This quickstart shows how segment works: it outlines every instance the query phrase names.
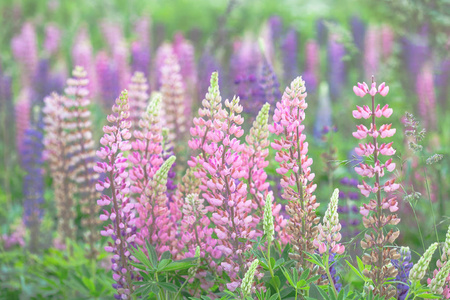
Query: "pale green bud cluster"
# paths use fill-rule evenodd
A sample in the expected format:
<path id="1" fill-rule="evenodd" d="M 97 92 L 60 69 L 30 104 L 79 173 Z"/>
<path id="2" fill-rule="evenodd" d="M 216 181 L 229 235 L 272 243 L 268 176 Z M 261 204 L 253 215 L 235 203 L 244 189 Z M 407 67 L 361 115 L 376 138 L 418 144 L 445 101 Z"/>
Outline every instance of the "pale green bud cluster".
<path id="1" fill-rule="evenodd" d="M 333 193 L 329 204 L 324 216 L 324 225 L 329 228 L 333 228 L 335 226 L 339 225 L 339 216 L 337 211 L 338 207 L 339 193 L 339 189 L 336 188 Z"/>
<path id="2" fill-rule="evenodd" d="M 449 274 L 450 270 L 450 264 L 448 261 L 440 270 L 436 275 L 431 281 L 429 285 L 429 287 L 433 293 L 442 295 L 443 291 L 443 287 Z"/>
<path id="3" fill-rule="evenodd" d="M 259 264 L 259 260 L 255 259 L 252 263 L 248 270 L 245 274 L 241 284 L 241 288 L 244 300 L 248 295 L 251 295 L 251 290 L 254 279 L 254 276 L 257 268 Z"/>
<path id="4" fill-rule="evenodd" d="M 270 104 L 267 103 L 263 105 L 256 118 L 256 122 L 259 126 L 261 128 L 265 126 L 267 126 L 269 116 Z"/>
<path id="5" fill-rule="evenodd" d="M 176 157 L 174 156 L 172 156 L 167 159 L 156 173 L 155 176 L 155 180 L 159 186 L 165 186 L 167 183 L 167 179 L 168 173 L 171 167 L 175 161 Z"/>
<path id="6" fill-rule="evenodd" d="M 450 225 L 449 227 L 446 236 L 445 245 L 444 243 L 443 252 L 443 258 L 446 260 L 448 260 L 448 258 L 450 255 Z M 444 257 L 445 255 L 445 259 Z"/>
<path id="7" fill-rule="evenodd" d="M 264 232 L 266 236 L 267 240 L 269 244 L 273 241 L 274 231 L 274 220 L 272 210 L 273 193 L 269 193 L 267 196 L 264 207 L 263 226 Z"/>
<path id="8" fill-rule="evenodd" d="M 411 282 L 419 281 L 424 277 L 433 255 L 438 246 L 438 243 L 435 243 L 430 246 L 419 260 L 413 267 L 410 272 L 409 279 Z"/>
<path id="9" fill-rule="evenodd" d="M 147 108 L 147 113 L 150 117 L 154 117 L 154 118 L 158 117 L 160 113 L 161 103 L 162 96 L 160 92 L 154 92 L 151 94 L 151 98 L 149 104 Z"/>

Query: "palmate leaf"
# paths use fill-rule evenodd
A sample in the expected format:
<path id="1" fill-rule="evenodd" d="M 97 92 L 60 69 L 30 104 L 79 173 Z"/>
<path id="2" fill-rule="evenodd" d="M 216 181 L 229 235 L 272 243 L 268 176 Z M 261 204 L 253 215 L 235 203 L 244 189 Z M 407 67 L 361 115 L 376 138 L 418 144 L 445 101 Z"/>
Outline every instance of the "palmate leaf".
<path id="1" fill-rule="evenodd" d="M 166 282 L 158 282 L 157 284 L 162 290 L 175 293 L 178 292 L 178 286 L 177 286 L 174 284 Z"/>
<path id="2" fill-rule="evenodd" d="M 147 255 L 143 252 L 139 246 L 135 249 L 132 249 L 133 254 L 136 259 L 142 264 L 149 269 L 154 269 L 154 267 L 147 257 Z M 132 263 L 133 265 L 137 265 L 136 263 Z M 143 270 L 145 270 L 144 268 Z"/>
<path id="3" fill-rule="evenodd" d="M 149 260 L 153 269 L 156 269 L 158 264 L 158 260 L 156 251 L 154 247 L 146 240 L 146 247 L 148 251 Z"/>

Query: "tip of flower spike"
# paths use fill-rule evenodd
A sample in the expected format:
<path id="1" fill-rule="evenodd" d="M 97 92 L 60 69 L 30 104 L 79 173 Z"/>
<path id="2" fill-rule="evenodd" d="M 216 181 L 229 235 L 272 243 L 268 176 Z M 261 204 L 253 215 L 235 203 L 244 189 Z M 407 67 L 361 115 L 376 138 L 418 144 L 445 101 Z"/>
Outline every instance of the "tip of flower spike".
<path id="1" fill-rule="evenodd" d="M 158 116 L 160 112 L 160 107 L 162 96 L 163 95 L 159 92 L 152 92 L 150 102 L 147 108 L 147 113 L 152 116 Z"/>
<path id="2" fill-rule="evenodd" d="M 302 76 L 300 76 L 296 78 L 291 82 L 291 90 L 294 90 L 301 89 L 301 92 L 304 92 L 306 90 L 305 86 L 305 82 L 302 78 Z"/>
<path id="3" fill-rule="evenodd" d="M 117 100 L 117 104 L 120 105 L 124 105 L 128 103 L 128 92 L 125 88 L 121 93 L 118 99 Z"/>
<path id="4" fill-rule="evenodd" d="M 165 186 L 167 183 L 167 179 L 168 173 L 174 162 L 175 162 L 176 158 L 175 156 L 171 156 L 165 161 L 155 175 L 155 179 L 158 184 L 163 185 Z"/>
<path id="5" fill-rule="evenodd" d="M 72 72 L 72 75 L 77 78 L 83 78 L 87 76 L 87 72 L 85 70 L 82 66 L 75 66 L 75 67 Z"/>

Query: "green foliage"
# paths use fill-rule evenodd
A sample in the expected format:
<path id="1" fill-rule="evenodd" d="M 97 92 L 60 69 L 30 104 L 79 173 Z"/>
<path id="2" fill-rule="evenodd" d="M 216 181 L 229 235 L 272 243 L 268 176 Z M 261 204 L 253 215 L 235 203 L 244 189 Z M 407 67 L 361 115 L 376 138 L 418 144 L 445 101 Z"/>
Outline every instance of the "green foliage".
<path id="1" fill-rule="evenodd" d="M 86 249 L 69 240 L 67 242 L 68 250 L 60 250 L 53 248 L 49 249 L 41 256 L 29 253 L 20 249 L 15 249 L 14 251 L 0 252 L 0 260 L 2 264 L 0 275 L 1 283 L 0 298 L 5 299 L 33 298 L 34 299 L 73 299 L 77 298 L 88 299 L 111 299 L 114 289 L 111 287 L 113 282 L 110 271 L 103 268 L 99 268 L 98 264 L 106 259 L 105 255 L 100 255 L 96 261 L 85 258 Z"/>

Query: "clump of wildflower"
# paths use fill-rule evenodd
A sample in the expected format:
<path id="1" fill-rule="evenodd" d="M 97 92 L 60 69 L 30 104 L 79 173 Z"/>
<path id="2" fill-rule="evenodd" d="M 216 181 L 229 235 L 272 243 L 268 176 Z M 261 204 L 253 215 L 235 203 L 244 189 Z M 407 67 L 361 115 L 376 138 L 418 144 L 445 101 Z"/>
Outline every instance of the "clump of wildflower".
<path id="1" fill-rule="evenodd" d="M 209 202 L 212 214 L 211 221 L 215 226 L 214 231 L 218 238 L 217 252 L 212 252 L 215 258 L 220 258 L 222 253 L 226 259 L 221 262 L 221 270 L 225 271 L 233 281 L 227 285 L 230 290 L 235 290 L 239 285 L 240 278 L 238 274 L 243 274 L 244 264 L 244 253 L 251 249 L 252 245 L 250 240 L 258 234 L 253 221 L 252 208 L 256 203 L 248 198 L 247 187 L 242 178 L 245 174 L 241 153 L 244 147 L 238 139 L 244 132 L 241 126 L 243 119 L 240 115 L 242 108 L 239 104 L 239 98 L 234 98 L 230 101 L 226 100 L 225 105 L 229 110 L 223 109 L 218 83 L 218 73 L 213 73 L 211 77 L 211 86 L 202 103 L 203 107 L 199 109 L 200 118 L 194 118 L 194 126 L 190 131 L 193 137 L 189 142 L 190 149 L 202 151 L 200 155 L 191 159 L 188 163 L 190 167 L 197 167 L 195 174 L 201 181 L 201 196 Z"/>
<path id="2" fill-rule="evenodd" d="M 271 146 L 277 151 L 275 159 L 280 165 L 277 169 L 277 173 L 282 175 L 281 185 L 283 189 L 282 197 L 289 202 L 286 208 L 287 212 L 290 216 L 287 226 L 287 232 L 291 237 L 292 246 L 294 251 L 290 254 L 292 259 L 296 260 L 299 268 L 305 269 L 311 267 L 311 263 L 308 260 L 306 253 L 314 254 L 316 247 L 313 242 L 318 233 L 317 223 L 319 223 L 319 219 L 316 214 L 316 208 L 320 205 L 316 202 L 316 198 L 313 194 L 316 186 L 312 181 L 315 175 L 311 171 L 310 167 L 313 161 L 308 156 L 308 144 L 306 141 L 306 136 L 303 132 L 305 126 L 301 124 L 305 118 L 305 110 L 308 106 L 305 100 L 307 95 L 305 85 L 301 77 L 297 77 L 285 91 L 280 102 L 278 102 L 273 116 L 274 124 L 269 126 L 269 131 L 279 136 L 279 139 L 275 139 Z"/>
<path id="3" fill-rule="evenodd" d="M 375 95 L 378 93 L 384 97 L 390 89 L 383 83 L 377 87 L 372 77 L 372 83 L 370 89 L 366 83 L 359 83 L 353 89 L 356 95 L 362 97 L 369 93 L 372 99 L 371 108 L 365 104 L 363 107 L 357 106 L 352 115 L 357 119 L 371 119 L 370 130 L 364 125 L 357 125 L 357 131 L 352 134 L 356 139 L 364 139 L 368 136 L 373 138 L 373 142 L 362 144 L 355 148 L 355 152 L 360 156 L 373 157 L 373 165 L 362 162 L 354 170 L 363 177 L 375 178 L 373 186 L 363 180 L 358 187 L 362 195 L 368 198 L 372 192 L 376 199 L 371 199 L 369 204 L 365 204 L 360 208 L 360 212 L 363 216 L 363 223 L 366 228 L 374 230 L 370 233 L 366 233 L 361 243 L 361 247 L 365 250 L 371 250 L 370 254 L 366 253 L 363 257 L 364 264 L 375 266 L 370 270 L 365 270 L 366 275 L 371 279 L 374 285 L 374 294 L 389 298 L 396 294 L 395 288 L 391 285 L 385 283 L 387 278 L 397 276 L 398 270 L 390 264 L 392 259 L 396 259 L 400 257 L 395 248 L 384 247 L 389 243 L 393 243 L 401 233 L 392 229 L 385 235 L 383 232 L 385 225 L 397 225 L 400 221 L 396 214 L 385 215 L 382 210 L 388 210 L 392 213 L 398 211 L 398 204 L 395 196 L 388 195 L 399 188 L 399 184 L 395 184 L 395 179 L 387 179 L 383 185 L 380 179 L 385 175 L 385 171 L 392 172 L 396 168 L 391 157 L 383 163 L 380 159 L 380 155 L 391 156 L 396 152 L 392 147 L 392 142 L 380 144 L 378 142 L 379 138 L 385 138 L 393 136 L 397 130 L 390 128 L 392 124 L 376 125 L 376 118 L 390 117 L 394 111 L 386 104 L 382 109 L 379 103 L 375 108 Z M 386 193 L 387 197 L 382 197 L 381 191 Z"/>
<path id="4" fill-rule="evenodd" d="M 43 110 L 44 114 L 45 132 L 44 142 L 51 173 L 53 179 L 54 197 L 56 204 L 58 219 L 58 232 L 61 236 L 62 242 L 67 238 L 73 238 L 75 233 L 74 220 L 76 215 L 74 209 L 74 198 L 75 188 L 74 183 L 71 179 L 70 167 L 69 162 L 70 158 L 68 154 L 69 141 L 67 138 L 69 130 L 68 125 L 67 114 L 65 106 L 69 100 L 62 96 L 55 93 L 44 99 L 45 105 Z"/>
<path id="5" fill-rule="evenodd" d="M 131 149 L 131 145 L 128 141 L 131 136 L 129 129 L 132 123 L 128 121 L 129 115 L 129 107 L 127 91 L 125 90 L 121 94 L 112 109 L 114 113 L 106 117 L 111 125 L 107 125 L 103 127 L 104 135 L 100 141 L 103 147 L 97 152 L 97 156 L 104 162 L 98 162 L 95 167 L 95 171 L 106 176 L 104 180 L 99 180 L 96 187 L 99 192 L 109 189 L 111 193 L 103 193 L 97 203 L 99 206 L 103 207 L 103 212 L 100 216 L 100 220 L 105 221 L 112 220 L 100 233 L 104 236 L 110 236 L 112 240 L 104 249 L 108 252 L 113 253 L 112 263 L 113 279 L 117 282 L 112 286 L 117 290 L 116 299 L 128 299 L 134 291 L 134 287 L 132 282 L 136 280 L 136 276 L 134 268 L 130 263 L 136 260 L 131 254 L 131 250 L 135 244 L 136 233 L 134 206 L 129 197 L 130 185 L 127 179 L 128 175 L 127 171 L 128 163 L 124 153 Z"/>
<path id="6" fill-rule="evenodd" d="M 81 208 L 82 212 L 85 216 L 82 221 L 82 225 L 87 229 L 85 233 L 85 238 L 90 246 L 90 250 L 89 257 L 95 257 L 97 253 L 95 244 L 99 237 L 97 227 L 100 224 L 97 217 L 98 211 L 95 201 L 99 196 L 96 190 L 95 185 L 98 176 L 93 169 L 95 165 L 95 153 L 94 148 L 95 144 L 92 137 L 92 123 L 90 119 L 90 112 L 88 108 L 90 104 L 89 96 L 87 73 L 82 67 L 76 66 L 73 72 L 73 78 L 67 79 L 67 86 L 65 90 L 66 98 L 64 105 L 66 125 L 67 130 L 66 135 L 68 164 L 71 176 L 76 185 L 76 192 L 80 200 Z"/>

